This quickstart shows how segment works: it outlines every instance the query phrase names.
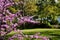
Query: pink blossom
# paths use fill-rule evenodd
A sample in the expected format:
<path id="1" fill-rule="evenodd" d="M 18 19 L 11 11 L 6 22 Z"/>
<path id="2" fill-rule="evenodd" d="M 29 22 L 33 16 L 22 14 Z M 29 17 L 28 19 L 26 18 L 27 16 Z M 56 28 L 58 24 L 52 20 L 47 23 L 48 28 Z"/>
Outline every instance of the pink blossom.
<path id="1" fill-rule="evenodd" d="M 10 27 L 6 24 L 0 26 L 3 28 L 4 26 L 5 28 L 9 28 Z"/>

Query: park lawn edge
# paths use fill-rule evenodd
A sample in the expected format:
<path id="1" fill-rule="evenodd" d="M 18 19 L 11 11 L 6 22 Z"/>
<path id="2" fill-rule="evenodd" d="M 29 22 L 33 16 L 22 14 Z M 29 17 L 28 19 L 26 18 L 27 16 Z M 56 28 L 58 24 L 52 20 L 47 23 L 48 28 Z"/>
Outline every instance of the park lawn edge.
<path id="1" fill-rule="evenodd" d="M 39 32 L 50 31 L 58 31 L 60 34 L 60 29 L 25 29 L 21 31 L 25 34 L 31 32 L 31 33 L 34 32 Z M 13 31 L 8 34 L 7 35 L 17 34 L 17 33 Z"/>

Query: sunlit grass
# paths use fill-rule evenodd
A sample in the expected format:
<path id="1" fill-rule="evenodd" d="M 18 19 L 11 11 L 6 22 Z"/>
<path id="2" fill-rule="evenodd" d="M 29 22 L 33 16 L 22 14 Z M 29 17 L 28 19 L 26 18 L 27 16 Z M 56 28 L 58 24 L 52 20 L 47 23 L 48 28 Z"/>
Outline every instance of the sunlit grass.
<path id="1" fill-rule="evenodd" d="M 40 32 L 40 36 L 46 36 L 52 39 L 53 40 L 59 40 L 60 38 L 60 29 L 26 29 L 21 31 L 25 34 L 29 34 L 28 35 L 34 34 L 38 32 Z M 12 31 L 11 33 L 7 34 L 6 38 L 5 39 L 7 40 L 8 38 L 9 37 L 10 37 L 15 34 L 17 33 Z"/>

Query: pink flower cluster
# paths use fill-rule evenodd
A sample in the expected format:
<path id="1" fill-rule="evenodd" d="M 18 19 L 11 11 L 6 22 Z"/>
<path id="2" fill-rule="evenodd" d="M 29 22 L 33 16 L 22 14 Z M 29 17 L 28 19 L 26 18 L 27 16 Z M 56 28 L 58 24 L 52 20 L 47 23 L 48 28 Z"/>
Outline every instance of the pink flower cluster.
<path id="1" fill-rule="evenodd" d="M 16 5 L 14 4 L 14 0 L 0 0 L 0 36 L 5 36 L 6 34 L 10 33 L 12 30 L 16 30 L 16 27 L 26 22 L 29 22 L 29 23 L 38 23 L 38 22 L 36 22 L 36 21 L 32 20 L 33 18 L 32 16 L 21 16 L 21 13 L 20 13 L 21 11 L 19 11 L 17 13 L 14 14 L 12 13 L 7 9 L 10 6 Z M 19 38 L 19 40 L 21 39 L 22 40 L 23 39 L 23 37 L 21 37 L 22 36 L 22 34 L 15 35 L 7 40 L 12 40 L 17 37 Z M 33 38 L 39 38 L 39 37 L 41 38 L 40 36 L 35 36 L 34 35 L 29 37 L 33 37 Z M 13 23 L 13 21 L 17 19 L 17 22 L 15 22 Z M 44 36 L 43 39 L 46 40 Z M 23 35 L 24 36 L 24 35 Z M 26 36 L 26 35 L 25 36 Z M 33 36 L 34 36 L 34 37 Z"/>
<path id="2" fill-rule="evenodd" d="M 15 14 L 12 13 L 7 9 L 9 6 L 12 6 L 16 4 L 14 1 L 14 0 L 0 0 L 0 33 L 2 35 L 4 34 L 5 35 L 6 33 L 11 32 L 13 29 L 16 29 L 16 26 L 22 25 L 21 24 L 25 23 L 25 22 L 37 23 L 37 22 L 35 22 L 34 20 L 31 20 L 31 18 L 33 18 L 32 16 L 29 16 L 29 17 L 28 16 L 21 16 L 22 13 L 21 13 L 21 11 L 18 10 L 18 12 L 16 12 Z M 13 23 L 14 20 L 17 19 L 17 22 L 15 22 Z M 2 33 L 2 32 L 5 32 L 5 33 Z M 21 2 L 20 3 L 21 3 Z M 2 32 L 1 31 L 2 31 Z"/>

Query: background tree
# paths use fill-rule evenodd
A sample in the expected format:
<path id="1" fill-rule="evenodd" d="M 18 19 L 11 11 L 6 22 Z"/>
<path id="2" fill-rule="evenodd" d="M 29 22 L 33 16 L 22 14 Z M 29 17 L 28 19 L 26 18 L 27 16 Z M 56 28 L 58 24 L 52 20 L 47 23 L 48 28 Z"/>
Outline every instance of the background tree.
<path id="1" fill-rule="evenodd" d="M 41 22 L 42 24 L 43 20 L 49 21 L 49 16 L 50 18 L 50 20 L 53 21 L 57 20 L 57 18 L 59 14 L 59 12 L 57 11 L 59 11 L 57 6 L 56 5 L 55 0 L 39 0 L 37 4 L 38 8 L 39 7 L 38 11 L 39 9 L 38 14 L 40 19 L 41 17 Z"/>
<path id="2" fill-rule="evenodd" d="M 25 15 L 36 15 L 36 13 L 38 10 L 37 11 L 36 1 L 32 1 L 32 0 L 31 1 L 27 0 L 28 1 L 24 1 L 24 11 Z"/>

